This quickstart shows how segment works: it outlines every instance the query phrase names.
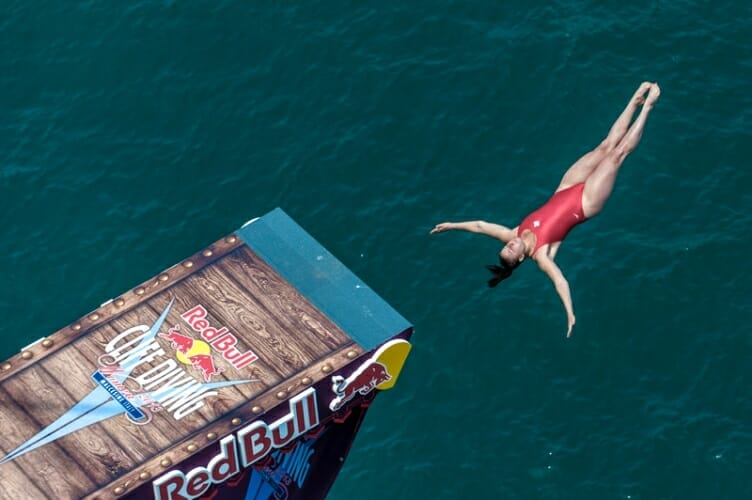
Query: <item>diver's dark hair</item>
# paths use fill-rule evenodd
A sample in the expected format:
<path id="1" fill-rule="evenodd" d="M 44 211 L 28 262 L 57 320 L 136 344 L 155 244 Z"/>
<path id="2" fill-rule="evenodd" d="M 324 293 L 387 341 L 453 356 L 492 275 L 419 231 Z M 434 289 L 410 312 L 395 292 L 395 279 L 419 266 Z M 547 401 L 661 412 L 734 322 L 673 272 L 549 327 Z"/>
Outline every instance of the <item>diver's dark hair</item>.
<path id="1" fill-rule="evenodd" d="M 486 269 L 487 269 L 495 276 L 487 281 L 487 283 L 490 288 L 496 287 L 500 282 L 506 279 L 511 276 L 514 270 L 519 266 L 520 262 L 517 262 L 515 265 L 511 266 L 499 257 L 500 265 L 486 265 Z"/>

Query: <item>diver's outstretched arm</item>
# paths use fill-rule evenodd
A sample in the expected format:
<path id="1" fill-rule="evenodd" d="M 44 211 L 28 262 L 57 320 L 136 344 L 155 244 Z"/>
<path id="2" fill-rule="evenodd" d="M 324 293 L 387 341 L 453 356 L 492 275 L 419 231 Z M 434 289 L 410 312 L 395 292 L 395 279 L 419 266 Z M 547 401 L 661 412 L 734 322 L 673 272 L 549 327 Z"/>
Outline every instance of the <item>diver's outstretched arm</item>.
<path id="1" fill-rule="evenodd" d="M 480 220 L 475 221 L 455 222 L 444 222 L 436 225 L 430 232 L 430 234 L 435 234 L 452 230 L 462 230 L 474 233 L 486 235 L 500 240 L 506 243 L 516 236 L 515 231 L 505 226 Z"/>
<path id="2" fill-rule="evenodd" d="M 551 279 L 555 286 L 556 290 L 560 297 L 567 313 L 568 325 L 567 337 L 571 336 L 572 330 L 575 323 L 575 316 L 573 311 L 573 307 L 570 288 L 568 282 L 559 268 L 550 258 L 545 255 L 540 255 L 536 260 L 541 270 Z"/>

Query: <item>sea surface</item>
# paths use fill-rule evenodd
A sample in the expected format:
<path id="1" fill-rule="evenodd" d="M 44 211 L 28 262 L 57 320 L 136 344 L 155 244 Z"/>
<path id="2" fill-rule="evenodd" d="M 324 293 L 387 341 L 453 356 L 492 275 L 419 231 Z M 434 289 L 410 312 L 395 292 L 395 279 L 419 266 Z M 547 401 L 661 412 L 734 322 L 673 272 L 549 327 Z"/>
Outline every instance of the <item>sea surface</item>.
<path id="1" fill-rule="evenodd" d="M 135 2 L 1 0 L 0 21 L 0 358 L 4 359 L 258 216 L 280 206 L 416 326 L 412 354 L 396 388 L 378 397 L 331 493 L 330 499 L 752 499 L 752 258 L 752 2 L 691 0 L 640 2 L 577 0 L 506 2 L 467 0 L 353 2 L 185 1 Z M 493 240 L 468 233 L 427 234 L 437 222 L 482 219 L 513 226 L 549 196 L 570 164 L 600 142 L 641 81 L 657 81 L 663 90 L 637 150 L 627 159 L 604 213 L 571 232 L 556 258 L 571 285 L 577 321 L 572 338 L 566 340 L 566 315 L 550 281 L 529 262 L 493 291 L 484 284 L 499 247 Z"/>

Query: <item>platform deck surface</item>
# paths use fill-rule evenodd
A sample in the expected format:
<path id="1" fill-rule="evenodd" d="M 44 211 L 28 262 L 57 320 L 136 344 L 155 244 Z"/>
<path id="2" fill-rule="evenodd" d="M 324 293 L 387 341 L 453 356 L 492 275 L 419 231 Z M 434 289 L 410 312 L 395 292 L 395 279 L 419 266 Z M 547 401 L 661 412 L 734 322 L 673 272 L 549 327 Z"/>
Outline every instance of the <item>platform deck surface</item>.
<path id="1" fill-rule="evenodd" d="M 0 473 L 3 485 L 0 498 L 77 498 L 98 490 L 154 460 L 224 418 L 228 418 L 239 408 L 281 389 L 294 391 L 302 377 L 321 372 L 310 369 L 331 359 L 334 370 L 345 363 L 344 350 L 363 348 L 238 236 L 233 233 L 69 325 L 5 363 L 0 374 Z M 128 393 L 133 400 L 152 398 L 153 406 L 128 407 Z M 238 342 L 228 354 L 236 365 L 224 358 L 221 350 L 234 340 Z M 211 345 L 202 332 L 209 338 L 218 330 L 224 337 Z M 133 411 L 143 413 L 144 426 L 134 423 Z M 106 387 L 116 387 L 121 396 L 113 395 Z M 96 372 L 104 382 L 94 380 Z"/>

